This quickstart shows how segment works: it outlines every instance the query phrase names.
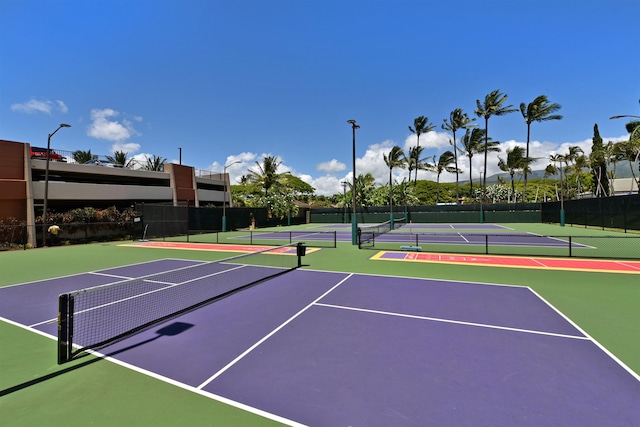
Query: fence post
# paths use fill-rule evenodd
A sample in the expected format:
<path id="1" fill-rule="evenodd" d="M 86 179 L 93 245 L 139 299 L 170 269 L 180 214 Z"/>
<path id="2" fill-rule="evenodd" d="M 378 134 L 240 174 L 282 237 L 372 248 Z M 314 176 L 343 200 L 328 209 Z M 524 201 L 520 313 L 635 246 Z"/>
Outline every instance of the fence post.
<path id="1" fill-rule="evenodd" d="M 569 257 L 572 257 L 572 236 L 569 236 Z"/>

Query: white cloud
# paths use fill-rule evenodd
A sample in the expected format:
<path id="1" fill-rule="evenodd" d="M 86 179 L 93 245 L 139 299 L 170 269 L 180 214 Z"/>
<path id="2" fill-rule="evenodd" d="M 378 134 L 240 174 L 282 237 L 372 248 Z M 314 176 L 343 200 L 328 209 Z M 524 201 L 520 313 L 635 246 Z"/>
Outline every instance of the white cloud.
<path id="1" fill-rule="evenodd" d="M 426 149 L 441 149 L 445 150 L 449 149 L 450 145 L 449 140 L 453 138 L 448 133 L 431 131 L 425 134 L 421 134 L 420 139 L 420 146 Z M 410 150 L 408 149 L 417 145 L 417 136 L 414 134 L 410 134 L 405 140 L 403 149 L 407 152 Z"/>
<path id="2" fill-rule="evenodd" d="M 326 175 L 309 181 L 303 180 L 311 185 L 316 189 L 316 194 L 321 195 L 330 196 L 343 191 L 342 187 L 341 182 L 346 180 L 334 176 Z"/>
<path id="3" fill-rule="evenodd" d="M 114 144 L 113 144 L 111 148 L 112 152 L 120 151 L 129 154 L 129 155 L 135 153 L 139 150 L 140 150 L 140 144 L 133 142 L 118 142 Z"/>
<path id="4" fill-rule="evenodd" d="M 56 103 L 58 107 L 58 108 L 62 113 L 66 113 L 68 112 L 68 108 L 64 102 L 60 100 L 57 100 Z"/>
<path id="5" fill-rule="evenodd" d="M 124 118 L 121 123 L 114 119 L 121 114 L 113 109 L 106 108 L 104 109 L 93 109 L 91 112 L 91 118 L 92 122 L 87 131 L 87 135 L 99 139 L 110 141 L 117 143 L 122 143 L 128 139 L 133 135 L 140 135 L 133 126 L 132 122 L 128 119 Z"/>
<path id="6" fill-rule="evenodd" d="M 40 100 L 32 99 L 23 103 L 16 103 L 11 105 L 11 110 L 17 112 L 30 114 L 37 113 L 45 113 L 50 115 L 54 109 L 55 109 L 63 113 L 68 113 L 68 108 L 63 101 L 57 100 L 55 103 L 49 100 Z"/>
<path id="7" fill-rule="evenodd" d="M 319 163 L 316 167 L 317 170 L 325 172 L 331 174 L 331 173 L 340 172 L 346 169 L 347 167 L 345 164 L 333 158 L 331 161 Z"/>

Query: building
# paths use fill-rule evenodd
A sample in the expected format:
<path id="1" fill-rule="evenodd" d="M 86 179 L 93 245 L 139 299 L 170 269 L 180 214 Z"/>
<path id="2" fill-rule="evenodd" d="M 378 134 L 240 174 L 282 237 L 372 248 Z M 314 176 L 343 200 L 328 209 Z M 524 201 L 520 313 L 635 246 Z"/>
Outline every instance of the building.
<path id="1" fill-rule="evenodd" d="M 215 206 L 231 205 L 231 198 L 228 174 L 197 171 L 192 167 L 170 163 L 165 165 L 162 172 L 74 163 L 54 160 L 50 156 L 48 176 L 46 157 L 32 155 L 31 145 L 27 143 L 0 140 L 0 219 L 13 218 L 28 223 L 28 243 L 36 247 L 35 226 L 36 217 L 42 215 L 46 197 L 47 211 L 67 211 L 75 208 L 91 206 L 97 208 L 115 206 L 121 209 L 131 206 L 135 203 L 169 203 L 174 205 Z"/>

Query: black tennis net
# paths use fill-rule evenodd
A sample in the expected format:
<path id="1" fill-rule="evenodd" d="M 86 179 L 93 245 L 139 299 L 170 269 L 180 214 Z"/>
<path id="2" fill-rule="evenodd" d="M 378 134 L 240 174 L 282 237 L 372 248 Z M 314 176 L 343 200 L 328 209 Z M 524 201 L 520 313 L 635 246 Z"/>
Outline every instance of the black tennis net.
<path id="1" fill-rule="evenodd" d="M 102 347 L 180 314 L 196 308 L 237 291 L 297 268 L 301 266 L 301 256 L 305 255 L 305 248 L 302 242 L 275 247 L 251 253 L 134 279 L 80 290 L 58 296 L 59 313 L 58 320 L 58 364 L 66 363 L 86 350 Z"/>
<path id="2" fill-rule="evenodd" d="M 360 249 L 364 246 L 373 246 L 375 243 L 375 238 L 380 235 L 390 232 L 392 230 L 391 223 L 391 219 L 382 223 L 373 225 L 365 225 L 358 227 L 358 242 Z M 399 228 L 406 224 L 406 217 L 393 219 L 393 229 Z"/>

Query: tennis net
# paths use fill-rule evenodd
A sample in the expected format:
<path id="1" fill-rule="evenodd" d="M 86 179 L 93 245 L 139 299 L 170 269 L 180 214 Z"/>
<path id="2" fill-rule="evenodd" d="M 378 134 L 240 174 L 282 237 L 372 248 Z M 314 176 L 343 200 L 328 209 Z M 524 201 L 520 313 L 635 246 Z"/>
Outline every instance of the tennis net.
<path id="1" fill-rule="evenodd" d="M 301 242 L 276 247 L 171 271 L 80 290 L 58 296 L 59 313 L 58 318 L 58 364 L 66 363 L 84 351 L 101 347 L 143 330 L 153 325 L 206 304 L 237 291 L 292 270 L 301 266 L 301 256 L 305 255 L 305 247 Z"/>
<path id="2" fill-rule="evenodd" d="M 364 246 L 373 246 L 375 242 L 375 238 L 380 235 L 390 232 L 392 229 L 391 224 L 391 220 L 388 220 L 382 223 L 373 225 L 365 225 L 358 227 L 358 243 L 360 248 Z M 406 217 L 398 218 L 393 220 L 393 229 L 399 228 L 406 224 Z"/>

